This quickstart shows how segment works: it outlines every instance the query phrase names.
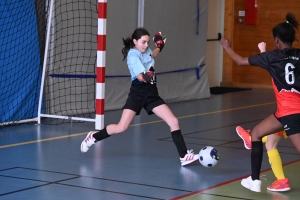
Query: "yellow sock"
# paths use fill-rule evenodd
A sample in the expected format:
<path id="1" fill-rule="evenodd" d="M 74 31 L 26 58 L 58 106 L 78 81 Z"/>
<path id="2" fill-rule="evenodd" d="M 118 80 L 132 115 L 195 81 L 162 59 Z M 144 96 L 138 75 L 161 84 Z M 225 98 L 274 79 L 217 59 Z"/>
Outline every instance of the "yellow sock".
<path id="1" fill-rule="evenodd" d="M 267 139 L 268 136 L 264 136 L 262 139 L 262 142 L 265 143 L 266 143 Z"/>
<path id="2" fill-rule="evenodd" d="M 274 174 L 277 179 L 284 179 L 285 177 L 283 170 L 281 158 L 277 149 L 274 149 L 267 152 L 269 158 L 269 162 L 271 166 L 272 170 Z"/>

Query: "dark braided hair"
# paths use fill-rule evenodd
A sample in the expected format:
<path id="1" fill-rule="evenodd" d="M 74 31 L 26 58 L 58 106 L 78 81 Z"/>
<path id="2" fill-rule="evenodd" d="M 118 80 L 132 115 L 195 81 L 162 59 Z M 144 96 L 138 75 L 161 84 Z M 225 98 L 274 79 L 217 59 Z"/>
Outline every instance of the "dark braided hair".
<path id="1" fill-rule="evenodd" d="M 298 21 L 296 20 L 294 15 L 292 13 L 288 13 L 286 16 L 286 22 L 279 23 L 278 25 L 274 27 L 272 31 L 273 33 L 273 38 L 278 37 L 282 42 L 286 44 L 290 44 L 290 45 L 296 40 L 295 35 L 295 29 L 297 29 L 299 25 Z"/>
<path id="2" fill-rule="evenodd" d="M 149 32 L 146 29 L 142 28 L 137 28 L 133 33 L 131 37 L 132 38 L 128 37 L 126 39 L 122 38 L 123 40 L 124 48 L 122 49 L 122 53 L 124 57 L 123 58 L 123 62 L 127 56 L 128 53 L 130 49 L 134 47 L 133 39 L 138 40 L 143 36 L 146 35 L 150 36 Z"/>

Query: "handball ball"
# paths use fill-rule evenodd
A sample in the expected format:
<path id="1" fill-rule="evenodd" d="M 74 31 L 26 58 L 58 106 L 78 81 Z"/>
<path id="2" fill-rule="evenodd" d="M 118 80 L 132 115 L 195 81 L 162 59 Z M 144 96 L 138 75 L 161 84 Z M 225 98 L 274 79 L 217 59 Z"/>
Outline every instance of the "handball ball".
<path id="1" fill-rule="evenodd" d="M 217 150 L 211 146 L 206 146 L 202 148 L 199 153 L 199 162 L 205 167 L 212 167 L 216 165 L 218 163 L 219 159 L 219 154 Z"/>

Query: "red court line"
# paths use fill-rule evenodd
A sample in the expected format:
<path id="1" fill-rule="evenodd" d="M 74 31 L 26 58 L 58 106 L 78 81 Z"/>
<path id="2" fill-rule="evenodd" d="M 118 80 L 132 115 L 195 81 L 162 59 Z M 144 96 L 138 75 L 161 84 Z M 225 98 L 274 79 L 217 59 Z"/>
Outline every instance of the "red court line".
<path id="1" fill-rule="evenodd" d="M 190 193 L 180 196 L 170 199 L 172 200 L 177 200 L 187 197 L 203 192 L 207 190 L 208 190 L 222 186 L 242 179 L 243 178 L 245 178 L 249 176 L 248 174 L 247 176 L 245 176 L 238 178 L 228 181 L 212 186 L 204 189 L 200 190 Z M 300 161 L 300 159 L 293 161 L 283 164 L 283 166 L 289 165 Z M 267 168 L 269 169 L 266 169 L 260 172 L 263 173 L 271 170 L 271 168 Z"/>

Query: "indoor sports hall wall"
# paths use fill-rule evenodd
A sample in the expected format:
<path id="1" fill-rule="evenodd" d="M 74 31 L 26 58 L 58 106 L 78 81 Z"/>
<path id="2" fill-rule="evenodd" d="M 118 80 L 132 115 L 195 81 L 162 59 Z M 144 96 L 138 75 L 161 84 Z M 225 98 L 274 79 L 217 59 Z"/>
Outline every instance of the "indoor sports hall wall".
<path id="1" fill-rule="evenodd" d="M 158 31 L 167 36 L 167 41 L 165 47 L 161 53 L 157 58 L 155 68 L 157 74 L 159 93 L 167 102 L 173 102 L 205 98 L 210 97 L 207 73 L 205 65 L 206 42 L 207 26 L 208 4 L 207 0 L 163 0 L 145 0 L 144 15 L 144 27 L 149 31 L 152 36 Z M 126 61 L 122 61 L 121 49 L 123 48 L 122 37 L 129 37 L 137 26 L 138 20 L 138 0 L 129 0 L 125 1 L 121 0 L 108 0 L 107 33 L 107 51 L 106 76 L 106 94 L 105 109 L 108 110 L 120 108 L 124 105 L 130 88 L 130 82 L 129 73 L 127 68 Z M 109 78 L 109 76 L 117 76 L 120 75 L 127 75 L 128 77 L 119 77 Z M 150 48 L 155 48 L 154 44 L 151 40 Z"/>

